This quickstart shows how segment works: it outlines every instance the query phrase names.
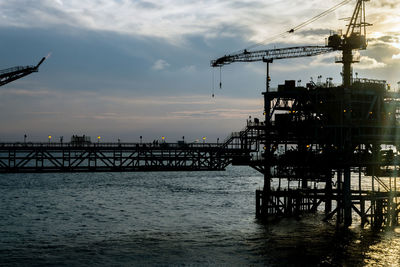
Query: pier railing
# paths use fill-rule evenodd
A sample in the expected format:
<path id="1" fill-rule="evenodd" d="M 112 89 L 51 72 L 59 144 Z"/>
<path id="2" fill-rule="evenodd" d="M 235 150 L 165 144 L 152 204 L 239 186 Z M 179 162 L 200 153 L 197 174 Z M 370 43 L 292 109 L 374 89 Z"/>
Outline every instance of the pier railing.
<path id="1" fill-rule="evenodd" d="M 223 147 L 223 144 L 215 143 L 104 143 L 84 143 L 80 144 L 55 142 L 39 143 L 23 142 L 25 143 L 0 143 L 0 173 L 37 172 L 121 172 L 144 171 L 208 171 L 223 170 L 230 164 L 243 162 L 249 158 L 249 150 L 235 147 Z"/>
<path id="2" fill-rule="evenodd" d="M 57 142 L 0 142 L 0 148 L 12 148 L 17 147 L 21 148 L 28 147 L 37 147 L 60 148 L 70 148 L 87 147 L 91 147 L 102 148 L 109 147 L 116 148 L 114 147 L 130 148 L 134 147 L 151 148 L 197 148 L 212 147 L 216 148 L 221 147 L 222 143 L 160 143 L 117 143 L 113 142 L 105 143 L 104 142 L 98 143 L 87 143 L 77 144 Z"/>

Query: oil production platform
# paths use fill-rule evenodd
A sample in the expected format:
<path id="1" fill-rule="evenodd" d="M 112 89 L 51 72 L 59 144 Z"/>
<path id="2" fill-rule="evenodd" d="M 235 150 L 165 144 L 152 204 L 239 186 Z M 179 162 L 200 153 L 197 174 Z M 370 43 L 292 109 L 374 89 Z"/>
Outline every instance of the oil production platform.
<path id="1" fill-rule="evenodd" d="M 183 142 L 173 143 L 94 143 L 88 142 L 0 143 L 0 173 L 49 172 L 106 172 L 141 171 L 207 171 L 224 170 L 229 164 L 250 166 L 264 175 L 264 188 L 256 191 L 256 217 L 265 220 L 276 217 L 297 216 L 305 212 L 324 211 L 326 220 L 336 219 L 336 225 L 351 226 L 354 213 L 358 215 L 362 226 L 367 225 L 378 228 L 397 225 L 399 221 L 400 205 L 400 194 L 397 190 L 397 179 L 400 166 L 400 93 L 391 90 L 384 80 L 353 78 L 352 64 L 359 61 L 359 57 L 355 51 L 367 49 L 366 30 L 365 4 L 369 0 L 358 0 L 345 33 L 334 33 L 328 37 L 325 46 L 309 46 L 253 51 L 245 50 L 239 53 L 227 55 L 210 62 L 212 67 L 218 67 L 237 62 L 265 62 L 267 67 L 266 90 L 263 94 L 264 102 L 264 118 L 248 122 L 241 131 L 233 133 L 222 143 L 201 143 L 191 144 Z M 273 60 L 313 56 L 338 51 L 342 53 L 335 61 L 342 64 L 342 85 L 334 86 L 328 79 L 326 83 L 310 83 L 299 87 L 294 80 L 287 80 L 275 90 L 270 89 L 269 67 Z M 346 0 L 327 11 L 351 2 Z M 287 32 L 292 33 L 299 28 L 294 28 Z"/>

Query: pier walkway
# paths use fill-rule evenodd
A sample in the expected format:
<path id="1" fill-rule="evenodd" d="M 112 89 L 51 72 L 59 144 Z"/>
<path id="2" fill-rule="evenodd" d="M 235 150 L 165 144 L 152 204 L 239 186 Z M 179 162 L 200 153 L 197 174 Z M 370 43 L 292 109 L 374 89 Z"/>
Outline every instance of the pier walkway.
<path id="1" fill-rule="evenodd" d="M 145 143 L 94 143 L 78 145 L 69 143 L 0 143 L 0 173 L 33 173 L 56 172 L 119 172 L 142 171 L 215 171 L 224 170 L 228 165 L 248 162 L 253 149 L 249 146 L 244 147 L 240 142 L 235 142 L 236 136 L 232 136 L 223 143 L 163 143 L 159 144 Z"/>

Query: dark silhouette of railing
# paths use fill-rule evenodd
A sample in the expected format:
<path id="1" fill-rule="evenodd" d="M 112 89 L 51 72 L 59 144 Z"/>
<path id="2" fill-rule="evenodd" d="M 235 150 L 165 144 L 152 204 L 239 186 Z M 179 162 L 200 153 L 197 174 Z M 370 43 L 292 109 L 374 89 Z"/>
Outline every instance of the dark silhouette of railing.
<path id="1" fill-rule="evenodd" d="M 227 147 L 223 144 L 209 143 L 84 143 L 80 144 L 64 143 L 37 143 L 26 142 L 22 143 L 0 143 L 0 173 L 49 172 L 118 172 L 141 171 L 211 171 L 223 170 L 230 164 L 234 162 L 238 163 L 245 158 L 249 158 L 250 149 L 234 145 Z"/>

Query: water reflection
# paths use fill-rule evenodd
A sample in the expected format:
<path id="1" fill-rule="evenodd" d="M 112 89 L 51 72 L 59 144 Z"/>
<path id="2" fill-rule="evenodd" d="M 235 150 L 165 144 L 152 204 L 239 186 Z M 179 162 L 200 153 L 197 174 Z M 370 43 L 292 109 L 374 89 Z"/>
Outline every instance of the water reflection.
<path id="1" fill-rule="evenodd" d="M 334 220 L 330 223 L 322 223 L 323 213 L 305 215 L 299 220 L 292 218 L 265 225 L 254 219 L 254 190 L 262 185 L 263 177 L 254 171 L 242 168 L 233 168 L 221 173 L 189 173 L 137 174 L 121 173 L 87 174 L 5 175 L 0 178 L 0 266 L 67 266 L 96 265 L 105 266 L 158 265 L 179 265 L 278 266 L 297 265 L 316 266 L 381 266 L 400 265 L 400 228 L 389 229 L 379 232 L 361 229 L 358 215 L 354 214 L 354 227 L 349 230 L 337 230 Z"/>
<path id="2" fill-rule="evenodd" d="M 337 229 L 334 223 L 321 223 L 322 215 L 306 215 L 301 220 L 289 219 L 283 219 L 276 223 L 266 225 L 262 223 L 258 222 L 259 238 L 250 238 L 248 243 L 253 243 L 255 254 L 263 255 L 264 259 L 264 264 L 276 266 L 282 266 L 291 265 L 296 266 L 300 265 L 337 266 L 396 266 L 400 265 L 400 228 L 387 229 L 377 232 L 370 229 L 362 229 L 359 227 L 354 227 L 350 229 Z"/>

